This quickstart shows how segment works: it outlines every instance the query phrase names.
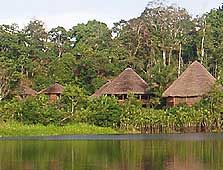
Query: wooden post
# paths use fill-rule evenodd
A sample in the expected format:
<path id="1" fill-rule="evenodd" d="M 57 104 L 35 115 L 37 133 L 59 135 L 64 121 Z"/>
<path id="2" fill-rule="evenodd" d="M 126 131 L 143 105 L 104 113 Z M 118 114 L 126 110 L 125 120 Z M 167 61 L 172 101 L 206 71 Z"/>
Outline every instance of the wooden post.
<path id="1" fill-rule="evenodd" d="M 125 97 L 123 93 L 122 96 L 122 100 L 125 100 Z"/>
<path id="2" fill-rule="evenodd" d="M 182 49 L 182 45 L 181 42 L 179 48 L 178 61 L 178 78 L 180 76 L 181 70 L 181 63 Z"/>

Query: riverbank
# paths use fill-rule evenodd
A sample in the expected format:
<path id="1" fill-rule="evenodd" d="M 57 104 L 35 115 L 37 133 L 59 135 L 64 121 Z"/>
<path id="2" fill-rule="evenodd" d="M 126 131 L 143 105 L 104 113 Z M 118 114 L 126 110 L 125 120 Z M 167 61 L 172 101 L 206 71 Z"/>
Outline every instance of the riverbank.
<path id="1" fill-rule="evenodd" d="M 202 130 L 196 127 L 191 127 L 177 128 L 173 130 L 174 129 L 162 128 L 161 126 L 156 129 L 151 129 L 146 131 L 142 131 L 134 129 L 122 130 L 124 129 L 114 129 L 107 127 L 101 127 L 82 123 L 70 124 L 62 126 L 50 125 L 45 126 L 40 124 L 32 125 L 28 125 L 16 122 L 4 123 L 6 122 L 1 122 L 0 125 L 0 137 L 9 137 L 30 136 L 50 136 L 71 135 L 97 135 L 128 134 L 168 134 L 187 133 L 216 132 L 221 132 L 221 130 L 208 130 L 200 131 Z"/>
<path id="2" fill-rule="evenodd" d="M 16 123 L 12 122 L 14 123 L 1 123 L 0 128 L 0 135 L 1 137 L 10 136 L 47 136 L 66 135 L 70 135 L 89 134 L 117 134 L 118 132 L 110 128 L 106 128 L 100 127 L 95 126 L 86 124 L 76 124 L 61 126 L 50 125 L 46 126 L 42 125 L 25 125 L 20 123 Z"/>

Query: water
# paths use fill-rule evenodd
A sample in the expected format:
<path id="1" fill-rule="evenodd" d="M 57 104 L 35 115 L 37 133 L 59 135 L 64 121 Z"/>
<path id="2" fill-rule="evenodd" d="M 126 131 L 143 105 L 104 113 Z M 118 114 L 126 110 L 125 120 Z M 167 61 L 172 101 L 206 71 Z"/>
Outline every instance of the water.
<path id="1" fill-rule="evenodd" d="M 97 136 L 70 136 L 48 137 L 5 138 L 1 138 L 0 143 L 0 170 L 219 170 L 223 169 L 223 135 L 219 134 L 186 134 L 184 135 L 115 135 L 105 136 L 101 135 Z"/>

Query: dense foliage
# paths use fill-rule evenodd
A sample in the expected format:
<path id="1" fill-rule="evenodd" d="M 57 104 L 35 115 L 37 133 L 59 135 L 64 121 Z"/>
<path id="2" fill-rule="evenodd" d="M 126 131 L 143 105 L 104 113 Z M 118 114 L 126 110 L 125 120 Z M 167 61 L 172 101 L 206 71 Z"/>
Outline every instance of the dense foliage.
<path id="1" fill-rule="evenodd" d="M 67 102 L 63 102 L 66 96 L 62 96 L 60 100 L 56 103 L 48 103 L 46 96 L 32 97 L 28 98 L 25 100 L 12 100 L 8 102 L 1 102 L 0 109 L 0 120 L 7 122 L 15 121 L 26 124 L 60 125 L 58 126 L 74 123 L 83 123 L 105 127 L 109 127 L 122 130 L 124 132 L 160 133 L 185 132 L 216 131 L 220 131 L 223 127 L 223 121 L 222 117 L 223 109 L 222 107 L 223 103 L 223 92 L 218 89 L 214 89 L 199 103 L 191 107 L 184 105 L 171 108 L 162 109 L 148 108 L 143 107 L 141 102 L 137 100 L 134 96 L 130 96 L 124 103 L 120 104 L 116 98 L 104 96 L 99 98 L 86 98 L 86 96 L 82 96 L 79 100 L 78 108 L 76 105 L 73 110 L 70 110 L 71 103 Z"/>
<path id="2" fill-rule="evenodd" d="M 221 128 L 222 98 L 221 92 L 214 92 L 199 104 L 191 108 L 181 106 L 177 108 L 163 109 L 162 93 L 193 60 L 197 59 L 201 61 L 218 80 L 222 83 L 222 58 L 223 52 L 221 48 L 223 41 L 222 33 L 223 17 L 223 8 L 214 9 L 200 17 L 192 18 L 185 9 L 154 2 L 148 4 L 148 5 L 139 17 L 126 21 L 122 20 L 114 25 L 112 29 L 108 28 L 104 23 L 94 20 L 84 24 L 79 24 L 68 30 L 60 26 L 47 31 L 42 21 L 32 20 L 23 28 L 19 28 L 17 24 L 7 25 L 0 25 L 0 116 L 3 121 L 13 120 L 29 124 L 41 124 L 46 125 L 51 124 L 62 125 L 72 122 L 79 122 L 124 129 L 150 132 L 180 130 L 184 127 L 205 127 L 210 130 Z M 117 99 L 104 97 L 97 99 L 92 99 L 88 97 L 98 88 L 127 67 L 133 67 L 149 84 L 149 90 L 154 96 L 151 100 L 149 108 L 143 108 L 140 103 L 131 98 L 122 105 L 118 104 Z M 42 90 L 54 82 L 58 82 L 66 87 L 62 96 L 56 103 L 50 103 L 45 96 L 31 97 L 21 101 L 15 96 L 19 96 L 18 86 L 28 86 L 38 91 Z"/>

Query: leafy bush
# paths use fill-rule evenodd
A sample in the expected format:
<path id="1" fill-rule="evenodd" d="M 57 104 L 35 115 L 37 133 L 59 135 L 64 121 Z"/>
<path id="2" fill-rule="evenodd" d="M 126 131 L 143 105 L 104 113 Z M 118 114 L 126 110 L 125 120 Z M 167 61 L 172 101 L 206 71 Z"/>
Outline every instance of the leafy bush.
<path id="1" fill-rule="evenodd" d="M 92 99 L 89 104 L 85 112 L 85 120 L 88 123 L 104 127 L 119 127 L 120 125 L 121 108 L 116 98 L 112 97 L 103 96 L 103 97 Z"/>
<path id="2" fill-rule="evenodd" d="M 50 124 L 59 124 L 63 116 L 63 114 L 58 108 L 56 104 L 52 104 L 48 103 L 48 98 L 45 96 L 39 96 L 34 98 L 30 97 L 26 99 L 21 101 L 17 100 L 13 100 L 3 105 L 2 103 L 0 110 L 4 113 L 1 114 L 1 118 L 4 120 L 14 120 L 25 123 L 26 124 L 41 124 L 45 125 Z"/>
<path id="3" fill-rule="evenodd" d="M 142 111 L 142 106 L 141 102 L 140 102 L 132 95 L 130 95 L 127 100 L 126 100 L 122 106 L 121 122 L 121 128 L 129 130 L 133 130 L 133 129 L 137 128 L 135 124 L 136 123 L 135 121 L 138 117 L 139 119 L 141 118 L 140 115 Z"/>
<path id="4" fill-rule="evenodd" d="M 19 108 L 20 110 L 21 105 L 20 101 L 16 99 L 11 99 L 13 100 L 5 100 L 0 102 L 0 119 L 4 121 L 13 120 L 17 117 L 19 116 L 18 113 Z"/>
<path id="5" fill-rule="evenodd" d="M 85 108 L 87 102 L 89 97 L 87 96 L 85 90 L 76 85 L 66 85 L 61 97 L 60 101 L 59 101 L 60 103 L 66 111 L 71 113 L 78 112 L 76 111 L 83 109 L 81 108 Z"/>

